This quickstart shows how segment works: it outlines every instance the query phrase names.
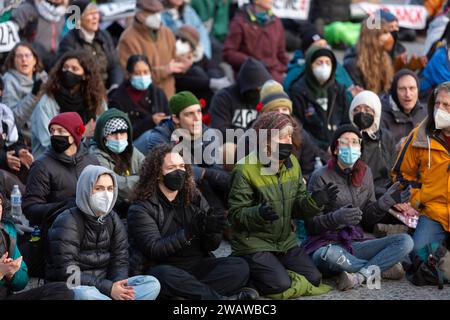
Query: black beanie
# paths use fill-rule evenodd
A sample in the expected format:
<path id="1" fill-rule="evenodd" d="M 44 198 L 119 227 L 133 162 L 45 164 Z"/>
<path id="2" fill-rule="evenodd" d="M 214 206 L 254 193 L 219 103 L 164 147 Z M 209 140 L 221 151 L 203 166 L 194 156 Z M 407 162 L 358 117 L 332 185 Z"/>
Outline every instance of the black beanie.
<path id="1" fill-rule="evenodd" d="M 347 132 L 352 132 L 356 134 L 362 140 L 362 136 L 360 130 L 356 127 L 350 124 L 346 124 L 341 126 L 334 132 L 330 145 L 331 154 L 334 155 L 335 150 L 337 145 L 337 141 L 341 135 Z M 362 150 L 362 144 L 361 146 L 361 152 Z"/>
<path id="2" fill-rule="evenodd" d="M 85 10 L 91 3 L 94 4 L 91 0 L 76 0 L 71 3 L 72 6 L 78 6 L 80 9 L 80 14 L 82 15 Z"/>
<path id="3" fill-rule="evenodd" d="M 396 104 L 397 104 L 398 108 L 403 109 L 401 105 L 400 104 L 397 93 L 398 83 L 400 79 L 404 76 L 409 75 L 413 77 L 416 81 L 418 90 L 420 89 L 420 81 L 416 73 L 408 69 L 402 69 L 395 74 L 393 79 L 390 91 L 392 98 Z"/>
<path id="4" fill-rule="evenodd" d="M 307 53 L 306 52 L 311 45 L 315 42 L 319 40 L 324 39 L 322 35 L 318 32 L 314 25 L 310 24 L 312 25 L 304 26 L 306 27 L 302 30 L 301 37 L 301 49 L 303 53 Z"/>

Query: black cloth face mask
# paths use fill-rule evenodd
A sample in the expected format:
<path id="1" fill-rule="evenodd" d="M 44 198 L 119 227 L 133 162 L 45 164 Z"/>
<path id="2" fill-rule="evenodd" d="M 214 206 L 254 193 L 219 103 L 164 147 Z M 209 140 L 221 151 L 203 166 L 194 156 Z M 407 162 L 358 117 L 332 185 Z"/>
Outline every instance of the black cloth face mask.
<path id="1" fill-rule="evenodd" d="M 163 182 L 166 187 L 170 190 L 172 191 L 176 191 L 181 190 L 185 183 L 186 171 L 178 169 L 177 169 L 163 176 Z"/>
<path id="2" fill-rule="evenodd" d="M 371 127 L 374 122 L 374 116 L 371 114 L 363 112 L 359 112 L 354 115 L 354 122 L 358 127 L 361 130 L 363 130 Z"/>
<path id="3" fill-rule="evenodd" d="M 54 136 L 51 136 L 51 145 L 55 152 L 60 153 L 61 153 L 68 149 L 71 145 L 71 144 L 69 141 L 69 136 L 56 135 L 52 135 Z"/>

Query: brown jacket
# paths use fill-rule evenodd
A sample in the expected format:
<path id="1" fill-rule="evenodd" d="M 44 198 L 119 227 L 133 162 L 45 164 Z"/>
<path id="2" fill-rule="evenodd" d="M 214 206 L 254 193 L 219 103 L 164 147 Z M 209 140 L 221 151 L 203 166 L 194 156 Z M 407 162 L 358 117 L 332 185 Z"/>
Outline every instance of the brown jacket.
<path id="1" fill-rule="evenodd" d="M 136 54 L 143 54 L 148 58 L 152 68 L 152 77 L 155 84 L 164 91 L 169 100 L 175 93 L 175 81 L 174 77 L 169 71 L 169 62 L 175 58 L 175 44 L 176 40 L 171 30 L 166 27 L 162 26 L 158 32 L 156 42 L 152 39 L 149 28 L 135 20 L 132 25 L 125 30 L 121 36 L 118 46 L 119 58 L 121 66 L 126 70 L 127 61 L 130 56 Z"/>

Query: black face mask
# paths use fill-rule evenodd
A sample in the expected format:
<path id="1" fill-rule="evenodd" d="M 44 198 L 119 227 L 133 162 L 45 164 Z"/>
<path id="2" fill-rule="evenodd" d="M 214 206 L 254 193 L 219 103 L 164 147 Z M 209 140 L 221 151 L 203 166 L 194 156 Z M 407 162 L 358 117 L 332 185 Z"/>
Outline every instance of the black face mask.
<path id="1" fill-rule="evenodd" d="M 367 128 L 371 127 L 374 122 L 374 116 L 368 113 L 360 112 L 359 112 L 354 115 L 354 122 L 358 127 L 361 130 L 367 129 Z"/>
<path id="2" fill-rule="evenodd" d="M 254 106 L 259 103 L 260 97 L 260 92 L 257 90 L 250 90 L 243 93 L 243 95 L 244 101 L 250 105 Z"/>
<path id="3" fill-rule="evenodd" d="M 293 147 L 292 144 L 288 144 L 280 143 L 278 145 L 278 152 L 279 160 L 285 160 L 291 155 Z"/>
<path id="4" fill-rule="evenodd" d="M 170 190 L 172 191 L 176 191 L 181 190 L 181 189 L 184 185 L 185 182 L 186 172 L 182 170 L 178 169 L 176 170 L 171 172 L 163 176 L 163 182 L 166 187 Z"/>
<path id="5" fill-rule="evenodd" d="M 54 135 L 52 136 L 51 137 L 51 145 L 55 152 L 60 153 L 61 153 L 68 149 L 71 145 L 71 144 L 69 141 L 69 136 Z"/>
<path id="6" fill-rule="evenodd" d="M 79 75 L 77 75 L 67 70 L 62 72 L 62 77 L 61 82 L 62 80 L 62 85 L 67 89 L 71 89 L 83 81 L 83 77 Z"/>

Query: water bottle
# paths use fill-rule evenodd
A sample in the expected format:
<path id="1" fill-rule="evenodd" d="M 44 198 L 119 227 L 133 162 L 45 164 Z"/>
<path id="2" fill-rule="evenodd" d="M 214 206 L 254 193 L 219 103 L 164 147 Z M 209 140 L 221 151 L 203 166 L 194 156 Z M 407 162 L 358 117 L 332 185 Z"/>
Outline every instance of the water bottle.
<path id="1" fill-rule="evenodd" d="M 22 202 L 22 196 L 18 185 L 13 185 L 13 190 L 11 194 L 11 213 L 13 218 L 16 223 L 20 223 L 25 226 L 29 226 L 29 222 L 24 215 L 23 215 L 21 206 Z"/>
<path id="2" fill-rule="evenodd" d="M 315 157 L 314 171 L 318 170 L 318 169 L 322 168 L 323 165 L 322 164 L 320 157 Z"/>
<path id="3" fill-rule="evenodd" d="M 34 226 L 34 228 L 31 234 L 31 237 L 30 242 L 36 242 L 40 240 L 41 231 L 40 230 L 38 226 Z"/>

